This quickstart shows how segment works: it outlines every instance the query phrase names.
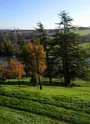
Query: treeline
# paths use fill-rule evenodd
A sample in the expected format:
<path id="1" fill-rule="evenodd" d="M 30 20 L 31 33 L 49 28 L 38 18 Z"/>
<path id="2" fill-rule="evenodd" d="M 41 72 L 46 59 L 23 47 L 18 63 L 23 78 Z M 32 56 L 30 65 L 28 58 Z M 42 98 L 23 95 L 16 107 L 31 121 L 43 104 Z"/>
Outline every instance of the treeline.
<path id="1" fill-rule="evenodd" d="M 0 39 L 0 53 L 1 55 L 5 55 L 10 57 L 12 56 L 16 56 L 17 60 L 21 61 L 23 65 L 25 73 L 30 73 L 30 74 L 32 78 L 31 79 L 32 84 L 35 85 L 38 83 L 40 83 L 40 75 L 42 75 L 50 78 L 50 83 L 52 83 L 52 77 L 59 77 L 59 78 L 63 77 L 65 86 L 67 86 L 70 84 L 71 80 L 78 78 L 79 79 L 84 79 L 84 80 L 88 79 L 89 69 L 88 61 L 87 60 L 86 56 L 86 52 L 82 49 L 79 35 L 72 32 L 73 28 L 72 23 L 73 19 L 69 16 L 69 14 L 64 11 L 63 11 L 59 13 L 59 19 L 60 17 L 59 23 L 56 23 L 58 27 L 58 31 L 57 29 L 56 32 L 51 35 L 47 34 L 45 31 L 43 24 L 40 21 L 37 25 L 37 28 L 35 28 L 39 33 L 40 34 L 34 37 L 31 37 L 32 40 L 29 42 L 27 42 L 25 38 L 21 35 L 17 34 L 19 35 L 15 37 L 13 35 L 12 40 L 9 39 L 7 35 L 1 36 Z"/>

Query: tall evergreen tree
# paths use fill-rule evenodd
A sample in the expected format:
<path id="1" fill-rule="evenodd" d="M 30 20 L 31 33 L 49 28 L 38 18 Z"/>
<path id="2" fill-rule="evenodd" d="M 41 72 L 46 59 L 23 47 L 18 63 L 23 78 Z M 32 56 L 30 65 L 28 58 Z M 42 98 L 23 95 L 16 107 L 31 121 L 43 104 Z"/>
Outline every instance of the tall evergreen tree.
<path id="1" fill-rule="evenodd" d="M 47 40 L 46 33 L 44 27 L 44 25 L 40 22 L 37 23 L 37 28 L 35 28 L 39 33 L 39 38 L 40 44 L 42 44 L 43 45 L 45 50 L 46 50 L 47 44 Z"/>
<path id="2" fill-rule="evenodd" d="M 69 14 L 64 11 L 62 11 L 62 13 L 61 11 L 59 15 L 60 19 L 60 23 L 58 23 L 61 29 L 62 30 L 60 34 L 61 36 L 60 35 L 61 46 L 62 52 L 61 50 L 62 54 L 63 67 L 63 71 L 65 83 L 66 85 L 70 84 L 70 79 L 69 70 L 68 55 L 67 44 L 68 46 L 68 37 L 69 29 L 71 26 L 72 18 L 69 16 L 67 15 Z"/>
<path id="3" fill-rule="evenodd" d="M 78 35 L 72 32 L 71 31 L 73 27 L 71 22 L 74 20 L 64 11 L 62 11 L 59 15 L 60 19 L 60 23 L 56 23 L 59 25 L 59 29 L 56 35 L 57 44 L 60 46 L 59 53 L 60 51 L 59 55 L 61 58 L 63 67 L 62 69 L 64 70 L 62 70 L 64 78 L 64 81 L 65 85 L 69 85 L 70 84 L 70 80 L 76 77 L 79 77 L 81 74 L 78 72 L 84 72 L 85 68 L 83 71 L 81 68 L 82 65 L 83 67 L 82 63 L 86 63 L 85 62 L 84 56 L 82 56 L 82 50 L 80 50 L 79 44 L 80 44 L 78 40 Z"/>

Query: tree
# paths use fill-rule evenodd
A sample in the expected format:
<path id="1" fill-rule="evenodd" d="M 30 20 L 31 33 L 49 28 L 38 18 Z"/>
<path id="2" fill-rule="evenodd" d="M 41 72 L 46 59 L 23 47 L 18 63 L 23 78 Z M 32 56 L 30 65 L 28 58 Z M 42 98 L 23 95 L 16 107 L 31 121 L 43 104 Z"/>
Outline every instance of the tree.
<path id="1" fill-rule="evenodd" d="M 69 27 L 71 27 L 71 24 L 72 18 L 67 15 L 69 14 L 64 11 L 62 11 L 62 13 L 61 11 L 59 15 L 60 19 L 60 23 L 58 23 L 58 24 L 63 31 L 61 31 L 61 33 L 59 35 L 59 40 L 61 40 L 61 45 L 60 43 L 61 47 L 62 51 L 61 50 L 62 54 L 63 67 L 63 71 L 65 83 L 66 85 L 70 84 L 70 77 L 69 72 L 68 57 L 68 52 L 67 48 L 68 42 L 67 38 L 69 38 L 67 36 L 69 32 Z"/>
<path id="2" fill-rule="evenodd" d="M 42 23 L 40 22 L 37 23 L 38 28 L 36 28 L 36 30 L 42 33 L 43 32 L 44 34 L 44 27 Z"/>
<path id="3" fill-rule="evenodd" d="M 16 61 L 16 62 L 12 59 L 10 59 L 10 63 L 9 67 L 12 73 L 12 76 L 17 78 L 18 80 L 18 82 L 22 76 L 23 72 L 24 74 L 23 64 L 22 66 L 21 62 Z M 20 86 L 20 82 L 19 81 L 19 86 Z"/>
<path id="4" fill-rule="evenodd" d="M 11 72 L 10 68 L 4 65 L 0 65 L 0 82 L 3 84 L 4 81 L 11 77 L 12 72 Z"/>
<path id="5" fill-rule="evenodd" d="M 10 59 L 10 61 L 8 65 L 6 66 L 5 64 L 1 64 L 0 67 L 0 80 L 2 84 L 5 80 L 6 80 L 10 78 L 17 78 L 18 80 L 19 81 L 22 76 L 23 72 L 24 74 L 23 64 L 22 66 L 21 62 L 16 61 L 16 62 L 12 59 Z M 20 82 L 19 85 L 20 87 Z"/>
<path id="6" fill-rule="evenodd" d="M 22 53 L 22 58 L 26 66 L 27 65 L 28 65 L 28 69 L 30 70 L 32 76 L 31 81 L 33 84 L 34 85 L 36 85 L 39 81 L 39 75 L 43 73 L 46 68 L 46 54 L 42 45 L 38 45 L 33 42 L 30 42 L 30 44 L 29 42 L 23 50 Z"/>
<path id="7" fill-rule="evenodd" d="M 78 35 L 73 33 L 74 32 L 71 32 L 72 27 L 73 29 L 72 23 L 71 23 L 73 19 L 64 11 L 62 11 L 59 15 L 60 19 L 60 23 L 56 23 L 59 25 L 59 29 L 55 37 L 56 37 L 57 45 L 61 46 L 60 47 L 59 52 L 58 50 L 59 54 L 58 52 L 59 56 L 59 59 L 60 57 L 62 61 L 61 63 L 62 67 L 63 65 L 62 70 L 64 78 L 64 82 L 66 86 L 70 84 L 70 80 L 77 77 L 80 77 L 81 74 L 78 72 L 83 72 L 85 75 L 84 71 L 88 67 L 86 66 L 87 67 L 84 66 L 85 69 L 83 70 L 81 68 L 85 62 L 84 55 L 83 57 L 82 51 L 79 46 L 80 44 L 78 39 Z"/>
<path id="8" fill-rule="evenodd" d="M 45 73 L 46 73 L 47 77 L 49 77 L 50 81 L 50 85 L 52 82 L 52 69 L 51 64 L 52 66 L 52 61 L 49 56 L 50 56 L 50 51 L 52 47 L 51 46 L 51 40 L 49 36 L 49 34 L 47 34 L 42 23 L 40 22 L 38 23 L 37 24 L 38 28 L 34 28 L 40 33 L 39 35 L 40 45 L 41 43 L 44 47 L 46 54 L 46 60 L 47 64 L 46 62 L 47 66 L 47 69 Z"/>
<path id="9" fill-rule="evenodd" d="M 47 38 L 45 30 L 43 24 L 40 22 L 37 23 L 37 28 L 35 28 L 39 33 L 39 37 L 40 45 L 41 43 L 44 47 L 44 48 L 46 52 L 47 42 Z"/>
<path id="10" fill-rule="evenodd" d="M 9 39 L 7 36 L 2 35 L 1 37 L 0 35 L 0 54 L 4 56 L 12 56 L 14 52 L 14 47 L 15 49 L 14 43 L 10 40 Z"/>

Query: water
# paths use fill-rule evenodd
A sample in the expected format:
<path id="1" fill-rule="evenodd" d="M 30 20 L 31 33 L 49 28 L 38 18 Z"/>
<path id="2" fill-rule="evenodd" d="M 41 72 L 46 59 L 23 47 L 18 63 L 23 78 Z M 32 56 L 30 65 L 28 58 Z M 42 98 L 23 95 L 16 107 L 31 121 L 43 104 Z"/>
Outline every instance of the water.
<path id="1" fill-rule="evenodd" d="M 6 66 L 8 65 L 8 57 L 6 57 L 0 56 L 0 64 L 2 64 Z"/>

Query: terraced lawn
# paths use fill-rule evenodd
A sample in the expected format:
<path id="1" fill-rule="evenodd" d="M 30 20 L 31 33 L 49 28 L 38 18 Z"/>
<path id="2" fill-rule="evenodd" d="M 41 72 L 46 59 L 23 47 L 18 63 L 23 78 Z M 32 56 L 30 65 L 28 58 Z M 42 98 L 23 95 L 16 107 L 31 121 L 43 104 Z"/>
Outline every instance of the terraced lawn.
<path id="1" fill-rule="evenodd" d="M 39 86 L 35 87 L 23 85 L 20 87 L 17 86 L 19 85 L 1 85 L 0 88 L 0 124 L 70 124 L 68 123 L 75 124 L 90 124 L 90 82 L 79 81 L 77 81 L 74 83 L 79 85 L 77 86 L 72 87 L 54 86 L 43 86 L 43 90 L 39 90 Z"/>

